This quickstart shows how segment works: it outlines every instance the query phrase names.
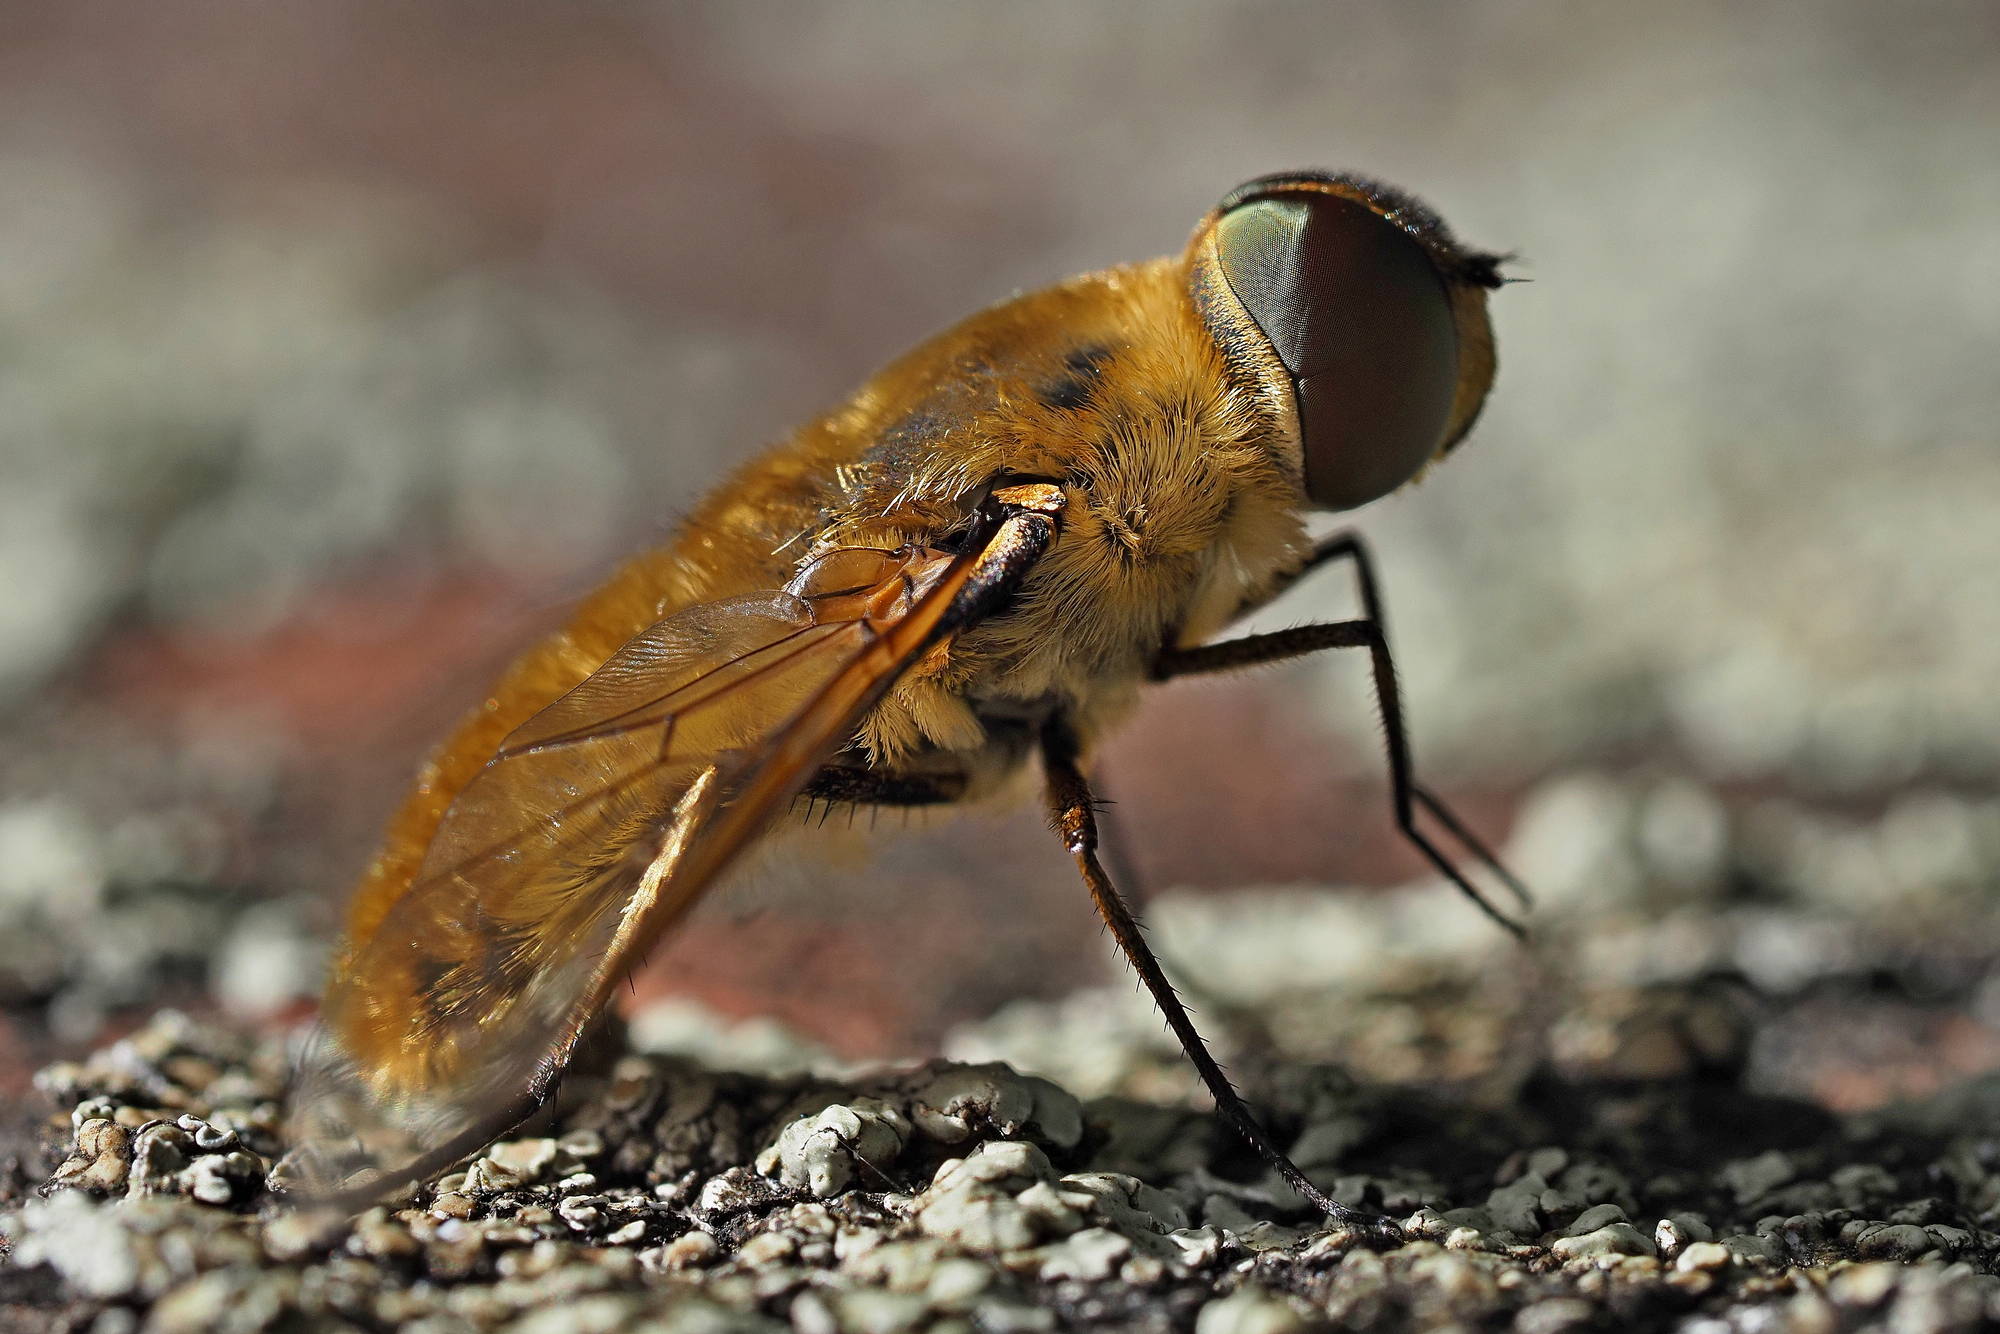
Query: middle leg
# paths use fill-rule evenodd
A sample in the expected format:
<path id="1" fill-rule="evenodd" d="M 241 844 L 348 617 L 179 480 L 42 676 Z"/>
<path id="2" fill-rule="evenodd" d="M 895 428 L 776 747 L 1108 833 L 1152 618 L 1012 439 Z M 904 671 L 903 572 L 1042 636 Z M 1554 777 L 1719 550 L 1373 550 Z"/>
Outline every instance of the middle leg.
<path id="1" fill-rule="evenodd" d="M 801 799 L 839 804 L 895 806 L 907 807 L 946 804 L 959 800 L 964 794 L 967 784 L 963 774 L 899 774 L 880 772 L 855 765 L 829 764 L 816 772 L 800 792 Z"/>
<path id="2" fill-rule="evenodd" d="M 1395 1224 L 1386 1218 L 1349 1208 L 1321 1192 L 1266 1134 L 1207 1047 L 1142 934 L 1139 923 L 1099 862 L 1094 798 L 1079 765 L 1077 741 L 1065 723 L 1058 719 L 1044 732 L 1043 759 L 1051 820 L 1074 859 L 1106 927 L 1154 1000 L 1214 1100 L 1219 1113 L 1296 1192 L 1325 1214 L 1356 1227 L 1395 1233 Z"/>

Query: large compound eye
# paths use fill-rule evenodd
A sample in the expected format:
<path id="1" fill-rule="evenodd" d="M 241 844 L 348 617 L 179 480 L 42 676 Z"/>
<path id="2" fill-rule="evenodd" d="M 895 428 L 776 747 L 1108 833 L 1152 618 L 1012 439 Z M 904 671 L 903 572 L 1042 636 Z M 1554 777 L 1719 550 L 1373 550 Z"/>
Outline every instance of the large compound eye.
<path id="1" fill-rule="evenodd" d="M 1212 228 L 1215 272 L 1267 340 L 1293 383 L 1307 495 L 1314 504 L 1334 509 L 1354 508 L 1386 494 L 1414 476 L 1447 442 L 1460 376 L 1460 347 L 1451 293 L 1431 254 L 1406 230 L 1354 194 L 1311 179 L 1246 188 L 1225 202 Z"/>

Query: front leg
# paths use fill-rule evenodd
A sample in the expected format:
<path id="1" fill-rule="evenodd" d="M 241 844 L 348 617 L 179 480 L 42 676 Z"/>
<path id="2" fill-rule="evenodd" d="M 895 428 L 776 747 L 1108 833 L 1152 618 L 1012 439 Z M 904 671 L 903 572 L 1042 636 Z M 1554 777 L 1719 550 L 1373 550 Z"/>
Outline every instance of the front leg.
<path id="1" fill-rule="evenodd" d="M 1346 532 L 1324 540 L 1302 566 L 1284 578 L 1266 597 L 1245 602 L 1238 615 L 1257 609 L 1312 570 L 1341 558 L 1354 562 L 1362 619 L 1316 623 L 1189 648 L 1164 647 L 1154 662 L 1152 677 L 1161 681 L 1287 660 L 1332 648 L 1364 648 L 1369 652 L 1379 714 L 1382 718 L 1391 786 L 1393 815 L 1398 830 L 1446 878 L 1494 920 L 1519 938 L 1525 930 L 1491 903 L 1416 825 L 1416 809 L 1421 807 L 1486 865 L 1525 909 L 1532 901 L 1525 887 L 1437 796 L 1415 780 L 1401 701 L 1371 556 L 1358 534 Z"/>

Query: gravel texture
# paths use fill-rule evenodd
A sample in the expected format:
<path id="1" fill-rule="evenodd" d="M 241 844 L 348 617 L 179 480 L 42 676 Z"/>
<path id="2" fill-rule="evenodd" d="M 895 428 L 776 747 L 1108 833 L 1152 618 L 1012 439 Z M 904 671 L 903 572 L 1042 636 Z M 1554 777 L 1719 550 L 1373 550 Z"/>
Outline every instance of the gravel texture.
<path id="1" fill-rule="evenodd" d="M 1780 807 L 1724 812 L 1698 865 L 1686 840 L 1647 839 L 1663 801 L 1690 809 L 1706 796 L 1690 789 L 1570 779 L 1537 796 L 1514 849 L 1550 888 L 1532 948 L 1511 947 L 1432 886 L 1374 899 L 1295 890 L 1221 898 L 1168 895 L 1153 907 L 1158 940 L 1252 1095 L 1300 1164 L 1341 1199 L 1394 1217 L 1402 1237 L 1373 1237 L 1314 1218 L 1196 1104 L 1187 1068 L 1123 984 L 1055 1002 L 1023 1003 L 952 1035 L 953 1059 L 885 1072 L 804 1071 L 767 1031 L 743 1069 L 685 1054 L 690 1015 L 623 1026 L 549 1114 L 461 1168 L 355 1218 L 285 1205 L 283 1103 L 290 1034 L 259 1035 L 165 1011 L 119 1042 L 40 1072 L 45 1159 L 15 1167 L 0 1304 L 12 1327 L 108 1330 L 418 1329 L 427 1331 L 1191 1329 L 1203 1334 L 1338 1326 L 1374 1329 L 1974 1330 L 2000 1315 L 2000 1078 L 1954 1079 L 1942 1033 L 1991 1021 L 1994 921 L 1975 891 L 1998 858 L 1983 810 L 1968 811 L 1970 890 L 1938 876 L 1858 902 L 1795 880 L 1827 838 L 1855 857 L 1893 845 L 1907 814 L 1822 827 Z M 1911 1056 L 1885 1097 L 1887 1054 L 1898 1041 Z"/>

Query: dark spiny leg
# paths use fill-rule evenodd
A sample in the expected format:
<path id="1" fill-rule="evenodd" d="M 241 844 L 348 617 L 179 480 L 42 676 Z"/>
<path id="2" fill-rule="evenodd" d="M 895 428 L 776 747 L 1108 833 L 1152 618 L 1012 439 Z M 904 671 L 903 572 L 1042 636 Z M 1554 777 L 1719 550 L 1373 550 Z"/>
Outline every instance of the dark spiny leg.
<path id="1" fill-rule="evenodd" d="M 1369 650 L 1379 712 L 1383 720 L 1395 822 L 1400 832 L 1463 893 L 1498 923 L 1519 937 L 1523 927 L 1497 910 L 1416 825 L 1416 807 L 1425 809 L 1498 877 L 1525 909 L 1532 901 L 1526 888 L 1438 797 L 1415 781 L 1398 688 L 1371 559 L 1357 534 L 1341 534 L 1321 544 L 1299 573 L 1340 558 L 1353 560 L 1364 619 L 1313 624 L 1190 648 L 1167 648 L 1155 659 L 1154 678 L 1163 680 L 1279 661 L 1326 649 L 1360 647 Z"/>
<path id="2" fill-rule="evenodd" d="M 1105 791 L 1101 769 L 1094 788 L 1098 849 L 1109 868 L 1113 883 L 1123 886 L 1125 895 L 1142 904 L 1148 900 L 1131 853 L 1132 842 L 1127 833 L 1127 828 L 1116 810 L 1117 804 Z"/>
<path id="3" fill-rule="evenodd" d="M 909 807 L 952 803 L 963 796 L 966 785 L 964 776 L 956 774 L 923 774 L 901 775 L 842 765 L 830 765 L 816 772 L 799 794 L 808 801 L 821 801 L 854 805 Z"/>
<path id="4" fill-rule="evenodd" d="M 1072 855 L 1104 922 L 1158 1007 L 1215 1101 L 1218 1112 L 1283 1179 L 1316 1208 L 1349 1225 L 1395 1232 L 1392 1221 L 1348 1208 L 1317 1189 L 1265 1133 L 1210 1052 L 1143 937 L 1140 925 L 1099 863 L 1094 801 L 1087 781 L 1078 766 L 1076 741 L 1060 720 L 1044 731 L 1043 757 L 1051 822 Z"/>

